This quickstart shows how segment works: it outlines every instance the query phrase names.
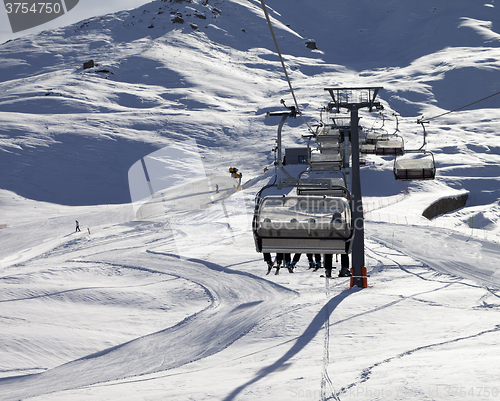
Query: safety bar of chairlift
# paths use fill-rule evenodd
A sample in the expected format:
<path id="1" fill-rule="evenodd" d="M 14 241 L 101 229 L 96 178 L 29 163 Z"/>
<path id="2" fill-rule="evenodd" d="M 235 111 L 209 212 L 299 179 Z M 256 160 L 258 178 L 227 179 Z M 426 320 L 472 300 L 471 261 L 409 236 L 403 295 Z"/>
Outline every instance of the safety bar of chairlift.
<path id="1" fill-rule="evenodd" d="M 351 227 L 349 236 L 342 238 L 332 238 L 326 237 L 322 238 L 308 237 L 262 237 L 257 234 L 258 226 L 256 212 L 252 224 L 253 235 L 257 251 L 265 253 L 311 253 L 334 254 L 339 254 L 348 253 L 346 245 L 351 242 L 355 234 L 353 217 L 351 213 Z"/>
<path id="2" fill-rule="evenodd" d="M 426 173 L 428 169 L 423 168 L 421 169 L 402 169 L 405 170 L 404 174 L 399 174 L 394 171 L 395 179 L 398 181 L 403 181 L 424 180 L 431 180 L 435 179 L 435 169 L 430 169 L 431 173 L 430 174 Z M 415 172 L 420 172 L 420 174 L 409 173 L 410 171 Z"/>
<path id="3" fill-rule="evenodd" d="M 333 185 L 323 186 L 320 184 L 327 182 L 329 179 L 319 179 L 315 182 L 311 179 L 307 181 L 283 179 L 281 179 L 281 187 L 295 187 L 297 188 L 303 186 L 309 189 L 313 189 L 317 188 L 318 191 L 325 190 L 325 191 L 338 190 L 344 193 L 346 195 L 341 197 L 349 200 L 351 197 L 349 190 L 344 186 L 338 185 Z M 272 185 L 268 185 L 264 187 L 256 193 L 255 200 L 256 209 L 263 199 L 261 195 L 264 190 L 273 187 L 280 188 L 280 183 L 273 183 Z M 309 197 L 313 196 L 318 197 L 329 198 L 333 196 L 325 194 L 318 194 L 316 195 L 297 195 L 303 197 Z M 345 181 L 345 174 L 342 172 L 344 176 L 344 183 Z M 287 197 L 284 194 L 283 197 Z"/>
<path id="4" fill-rule="evenodd" d="M 302 187 L 302 188 L 298 187 L 298 191 L 302 192 L 297 196 L 316 196 L 331 197 L 338 198 L 339 196 L 329 195 L 331 194 L 320 193 L 320 191 L 325 191 L 329 192 L 338 191 L 343 194 L 340 197 L 346 198 L 348 201 L 350 198 L 350 192 L 343 186 L 334 185 L 327 188 L 323 187 L 319 188 L 313 185 L 309 185 L 311 186 L 306 186 L 306 188 Z M 308 191 L 309 193 L 303 195 L 303 192 Z M 317 194 L 311 193 L 311 191 L 318 192 Z"/>
<path id="5" fill-rule="evenodd" d="M 254 237 L 256 244 L 256 248 L 258 252 L 267 253 L 301 253 L 324 254 L 345 254 L 350 252 L 350 248 L 345 246 L 351 239 L 346 240 L 340 239 L 332 239 L 328 240 L 312 239 L 305 240 L 301 238 L 262 238 Z"/>

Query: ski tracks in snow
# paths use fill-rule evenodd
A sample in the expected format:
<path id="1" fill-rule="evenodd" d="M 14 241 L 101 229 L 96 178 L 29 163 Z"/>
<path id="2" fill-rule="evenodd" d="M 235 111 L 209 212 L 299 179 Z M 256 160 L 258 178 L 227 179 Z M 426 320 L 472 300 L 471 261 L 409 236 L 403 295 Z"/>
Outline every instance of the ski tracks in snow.
<path id="1" fill-rule="evenodd" d="M 330 314 L 328 304 L 330 297 L 329 279 L 326 278 L 325 281 L 326 305 L 325 314 L 325 329 L 324 338 L 323 361 L 322 371 L 321 388 L 321 401 L 326 401 L 332 399 L 338 401 L 340 401 L 335 391 L 334 386 L 332 382 L 328 373 L 328 366 L 330 362 L 330 355 L 329 351 L 330 345 Z"/>
<path id="2" fill-rule="evenodd" d="M 381 235 L 379 231 L 375 236 L 370 238 L 388 251 L 382 252 L 367 247 L 367 255 L 377 262 L 371 273 L 384 271 L 388 261 L 393 263 L 395 268 L 425 281 L 441 284 L 440 286 L 429 290 L 416 292 L 405 296 L 401 295 L 395 300 L 341 320 L 331 323 L 335 325 L 392 307 L 404 301 L 412 300 L 432 306 L 460 309 L 460 306 L 438 303 L 420 298 L 420 296 L 446 290 L 455 285 L 461 285 L 465 288 L 471 288 L 482 289 L 486 292 L 483 299 L 490 295 L 498 298 L 497 289 L 489 288 L 486 283 L 491 284 L 492 279 L 482 272 L 478 275 L 468 271 L 473 271 L 473 266 L 467 263 L 465 258 L 460 257 L 464 255 L 453 255 L 461 262 L 456 274 L 465 273 L 463 277 L 453 276 L 449 267 L 445 270 L 440 265 L 434 266 L 433 260 L 428 258 L 432 255 L 426 252 L 421 254 L 416 251 L 409 251 L 408 246 L 402 246 L 401 249 L 391 250 L 389 239 L 388 235 Z M 324 378 L 322 384 L 322 400 L 329 399 L 339 400 L 341 395 L 347 393 L 352 389 L 362 385 L 370 380 L 375 369 L 382 366 L 422 351 L 432 351 L 449 345 L 474 339 L 488 334 L 500 332 L 500 325 L 496 324 L 493 328 L 479 330 L 478 332 L 421 345 L 396 354 L 374 363 L 362 369 L 359 374 L 357 380 L 343 386 L 334 394 L 334 398 L 325 398 Z M 421 265 L 427 272 L 415 272 L 397 261 L 398 257 L 408 257 Z M 463 280 L 473 277 L 479 280 L 477 284 Z M 425 262 L 417 262 L 421 257 Z M 485 308 L 490 306 L 483 301 Z M 328 342 L 325 338 L 325 348 Z M 328 350 L 324 349 L 327 355 Z"/>
<path id="3" fill-rule="evenodd" d="M 498 267 L 498 261 L 500 257 L 500 248 L 492 243 L 477 241 L 468 241 L 465 236 L 439 228 L 411 226 L 402 226 L 386 223 L 380 223 L 368 222 L 367 227 L 371 238 L 390 248 L 390 244 L 413 259 L 424 262 L 427 266 L 435 270 L 451 275 L 469 279 L 487 285 L 500 286 L 500 271 Z"/>
<path id="4" fill-rule="evenodd" d="M 398 354 L 375 363 L 363 369 L 356 381 L 342 387 L 337 394 L 335 400 L 341 400 L 337 397 L 343 394 L 348 393 L 350 389 L 357 387 L 371 379 L 372 374 L 375 369 L 381 366 L 412 355 L 417 352 L 424 351 L 431 351 L 434 349 L 452 344 L 477 338 L 487 334 L 500 332 L 500 325 L 496 325 L 495 327 L 477 333 L 448 340 L 425 345 L 419 346 L 400 353 Z"/>
<path id="5" fill-rule="evenodd" d="M 260 321 L 271 313 L 280 304 L 295 296 L 295 292 L 249 274 L 233 271 L 214 264 L 181 260 L 171 255 L 133 250 L 126 251 L 114 251 L 101 253 L 97 256 L 85 258 L 88 262 L 112 264 L 124 269 L 146 269 L 151 272 L 179 277 L 193 282 L 203 287 L 209 296 L 210 304 L 204 309 L 173 326 L 157 332 L 65 364 L 40 374 L 14 378 L 7 378 L 0 381 L 0 397 L 4 400 L 13 400 L 132 377 L 139 376 L 172 369 L 214 354 L 223 350 L 250 331 Z"/>

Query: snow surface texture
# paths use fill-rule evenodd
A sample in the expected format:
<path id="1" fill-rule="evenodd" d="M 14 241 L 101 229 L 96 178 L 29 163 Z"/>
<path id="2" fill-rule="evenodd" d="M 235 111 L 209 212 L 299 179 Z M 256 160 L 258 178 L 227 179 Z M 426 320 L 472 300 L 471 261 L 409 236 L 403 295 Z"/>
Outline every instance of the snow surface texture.
<path id="1" fill-rule="evenodd" d="M 0 399 L 7 400 L 256 400 L 329 399 L 390 400 L 500 399 L 500 368 L 496 359 L 500 344 L 499 202 L 500 144 L 498 137 L 500 95 L 430 121 L 426 148 L 434 153 L 438 170 L 436 181 L 418 183 L 394 182 L 391 157 L 370 156 L 361 174 L 366 223 L 366 258 L 370 288 L 351 290 L 347 279 L 324 281 L 301 260 L 295 273 L 269 277 L 261 256 L 255 252 L 250 226 L 254 194 L 272 178 L 272 154 L 278 118 L 265 119 L 267 110 L 282 110 L 279 99 L 293 103 L 258 0 L 187 1 L 155 1 L 137 9 L 94 18 L 67 27 L 17 39 L 0 46 L 0 244 Z M 380 96 L 386 119 L 361 111 L 361 125 L 395 131 L 397 111 L 406 149 L 421 147 L 422 130 L 414 121 L 423 114 L 428 119 L 500 91 L 500 39 L 498 7 L 493 1 L 331 1 L 267 0 L 267 4 L 291 80 L 306 120 L 313 125 L 329 99 L 323 88 L 339 86 L 383 86 Z M 156 151 L 183 141 L 195 139 L 206 179 L 200 181 L 217 204 L 198 209 L 175 207 L 163 217 L 137 218 L 130 195 L 128 170 L 137 162 Z M 429 221 L 420 215 L 435 199 L 469 192 L 467 206 Z M 228 175 L 229 166 L 243 171 L 243 192 L 214 195 L 213 178 Z M 303 146 L 307 128 L 301 119 L 288 121 L 283 131 L 285 146 Z M 187 176 L 198 177 L 200 167 L 181 164 Z M 84 70 L 83 63 L 92 58 L 98 66 Z M 316 41 L 317 50 L 308 49 L 307 41 Z M 82 232 L 74 233 L 75 220 L 79 220 Z M 240 207 L 221 207 L 225 195 L 228 203 Z"/>

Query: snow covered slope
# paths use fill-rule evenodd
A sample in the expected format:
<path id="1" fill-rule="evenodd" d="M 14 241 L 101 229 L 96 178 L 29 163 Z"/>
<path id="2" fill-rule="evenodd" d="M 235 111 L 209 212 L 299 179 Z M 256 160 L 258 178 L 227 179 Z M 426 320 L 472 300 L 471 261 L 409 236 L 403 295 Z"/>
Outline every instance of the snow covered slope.
<path id="1" fill-rule="evenodd" d="M 422 115 L 432 120 L 427 127 L 427 149 L 434 151 L 439 174 L 434 182 L 404 183 L 393 181 L 391 158 L 371 157 L 362 171 L 370 289 L 350 289 L 346 278 L 325 282 L 301 260 L 296 273 L 268 277 L 260 254 L 255 253 L 250 227 L 253 196 L 271 177 L 272 150 L 278 121 L 264 118 L 267 110 L 281 110 L 280 99 L 293 103 L 258 0 L 157 0 L 136 9 L 107 15 L 0 45 L 0 323 L 0 398 L 48 400 L 139 400 L 358 399 L 362 400 L 487 399 L 498 397 L 499 289 L 500 141 L 498 136 L 500 95 L 449 114 L 439 116 L 500 91 L 499 10 L 493 1 L 459 0 L 392 1 L 266 0 L 281 48 L 304 118 L 313 125 L 328 99 L 325 86 L 384 86 L 379 97 L 385 108 L 385 119 L 363 112 L 361 125 L 396 130 L 395 111 L 407 148 L 420 148 L 423 133 L 415 121 Z M 205 174 L 211 177 L 228 175 L 228 167 L 236 166 L 243 173 L 245 190 L 236 196 L 230 191 L 223 207 L 207 204 L 203 210 L 172 210 L 163 218 L 138 220 L 130 203 L 128 169 L 150 153 L 187 139 L 196 140 Z M 468 191 L 466 207 L 428 221 L 421 214 L 436 199 Z M 283 131 L 285 146 L 302 146 L 307 128 L 301 119 L 288 121 Z M 83 70 L 83 63 L 92 58 L 97 66 Z M 74 220 L 79 220 L 83 231 L 74 234 Z M 178 172 L 196 168 L 183 163 Z M 305 45 L 314 40 L 316 51 Z"/>

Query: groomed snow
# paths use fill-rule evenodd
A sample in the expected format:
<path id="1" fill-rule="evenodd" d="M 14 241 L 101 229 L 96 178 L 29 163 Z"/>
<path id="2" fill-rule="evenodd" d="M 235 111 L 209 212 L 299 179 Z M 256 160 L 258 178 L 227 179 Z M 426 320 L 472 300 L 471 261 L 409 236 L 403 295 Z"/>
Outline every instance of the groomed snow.
<path id="1" fill-rule="evenodd" d="M 432 118 L 500 91 L 498 9 L 493 1 L 362 1 L 352 2 L 266 0 L 304 118 L 313 125 L 319 117 L 318 108 L 329 102 L 325 86 L 384 86 L 380 94 L 386 117 L 361 111 L 361 126 L 396 131 L 396 111 L 407 150 L 422 146 L 422 132 L 416 118 L 429 117 L 427 149 L 435 153 L 437 180 L 426 182 L 395 182 L 392 172 L 393 158 L 368 156 L 361 173 L 365 212 L 367 289 L 350 288 L 348 278 L 325 280 L 309 269 L 304 255 L 294 274 L 266 275 L 265 263 L 255 250 L 251 230 L 254 194 L 273 178 L 273 149 L 279 117 L 265 119 L 265 112 L 281 110 L 280 99 L 293 104 L 259 2 L 255 0 L 154 1 L 139 8 L 86 20 L 73 25 L 0 44 L 0 305 L 0 400 L 73 400 L 487 400 L 500 398 L 498 352 L 500 345 L 499 201 L 500 143 L 498 136 L 500 95 L 436 119 Z M 144 183 L 129 182 L 129 168 L 161 149 L 195 140 L 199 157 L 194 164 L 178 163 L 178 175 L 192 178 L 168 194 L 158 193 L 141 216 L 131 202 L 131 186 Z M 467 206 L 428 221 L 421 213 L 437 199 L 468 192 Z M 283 130 L 285 146 L 305 146 L 306 125 L 300 118 L 288 121 Z M 243 191 L 232 189 L 228 167 L 237 167 L 243 174 Z M 87 71 L 81 68 L 91 58 L 99 65 Z M 313 39 L 318 50 L 305 47 Z M 79 221 L 82 232 L 75 232 L 75 220 Z M 184 24 L 171 22 L 182 15 Z"/>

